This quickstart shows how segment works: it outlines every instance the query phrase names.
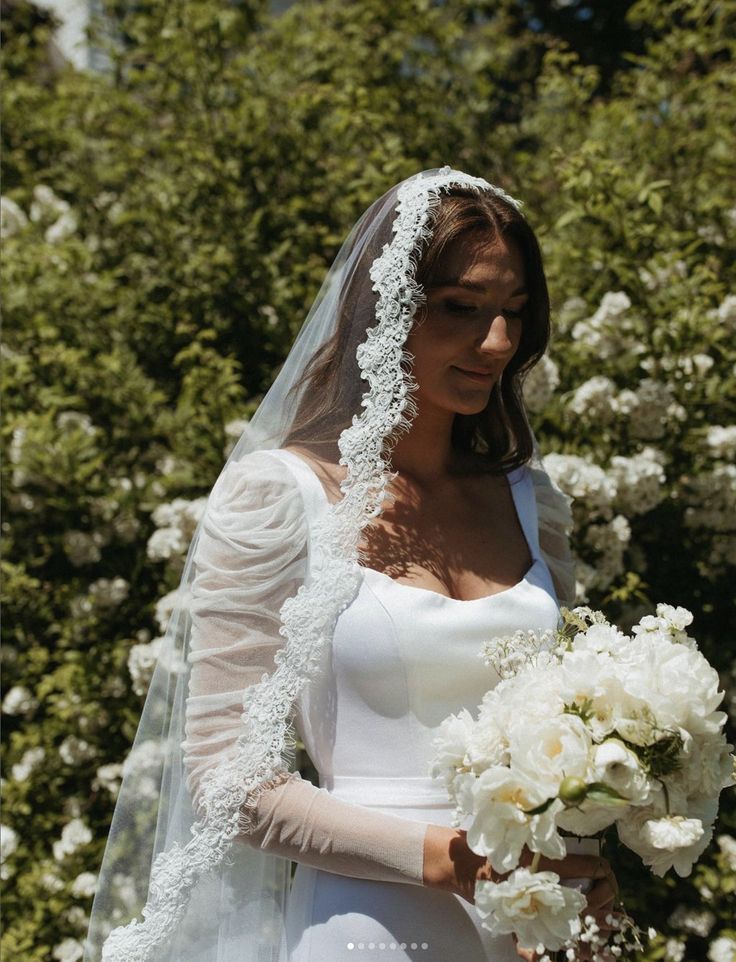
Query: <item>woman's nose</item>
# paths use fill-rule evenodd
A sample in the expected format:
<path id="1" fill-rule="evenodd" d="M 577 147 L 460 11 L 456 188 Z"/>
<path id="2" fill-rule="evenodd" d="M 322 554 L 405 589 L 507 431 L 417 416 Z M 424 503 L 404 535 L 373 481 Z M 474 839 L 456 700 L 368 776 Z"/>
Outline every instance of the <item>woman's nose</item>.
<path id="1" fill-rule="evenodd" d="M 485 328 L 480 346 L 481 351 L 494 354 L 504 354 L 513 351 L 515 344 L 513 337 L 512 325 L 503 314 L 499 313 L 489 322 Z"/>

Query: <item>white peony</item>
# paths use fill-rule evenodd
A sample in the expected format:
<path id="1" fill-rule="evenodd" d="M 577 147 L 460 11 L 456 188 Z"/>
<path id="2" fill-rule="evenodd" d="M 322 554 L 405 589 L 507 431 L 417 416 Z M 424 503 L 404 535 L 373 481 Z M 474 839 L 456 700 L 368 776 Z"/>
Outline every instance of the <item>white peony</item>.
<path id="1" fill-rule="evenodd" d="M 734 785 L 734 757 L 731 753 L 732 746 L 726 743 L 722 737 L 714 733 L 693 736 L 688 732 L 681 730 L 683 745 L 682 755 L 684 763 L 677 779 L 684 782 L 684 790 L 687 795 L 696 795 L 717 796 L 721 790 Z"/>
<path id="2" fill-rule="evenodd" d="M 552 872 L 533 872 L 521 867 L 513 872 L 509 878 L 500 883 L 478 882 L 475 889 L 475 909 L 483 920 L 482 924 L 495 935 L 515 933 L 521 947 L 534 948 L 541 944 L 549 951 L 557 951 L 581 932 L 580 912 L 585 908 L 587 898 L 578 891 L 561 885 L 559 876 Z"/>
<path id="3" fill-rule="evenodd" d="M 546 801 L 547 796 L 532 779 L 523 774 L 500 766 L 487 770 L 477 777 L 472 788 L 475 817 L 467 832 L 466 841 L 471 850 L 488 858 L 493 868 L 500 872 L 511 871 L 516 867 L 524 847 L 552 858 L 564 858 L 565 848 L 554 819 L 562 804 L 556 801 L 543 814 L 531 815 L 527 813 Z"/>
<path id="4" fill-rule="evenodd" d="M 493 766 L 506 764 L 508 760 L 508 752 L 507 743 L 500 728 L 493 717 L 489 717 L 487 713 L 481 713 L 471 732 L 467 747 L 467 761 L 473 771 L 477 774 Z"/>
<path id="5" fill-rule="evenodd" d="M 467 749 L 475 723 L 473 717 L 467 709 L 463 708 L 459 713 L 450 715 L 443 720 L 432 743 L 435 751 L 429 771 L 430 776 L 434 778 L 443 777 L 445 781 L 446 786 L 450 787 L 456 775 L 457 770 L 468 766 Z"/>
<path id="6" fill-rule="evenodd" d="M 577 806 L 568 808 L 558 815 L 557 822 L 559 828 L 581 838 L 594 836 L 610 826 L 618 819 L 628 811 L 628 805 L 622 808 L 617 804 L 612 803 L 604 804 L 586 799 Z"/>
<path id="7" fill-rule="evenodd" d="M 637 636 L 638 642 L 631 650 L 631 657 L 626 665 L 624 683 L 628 692 L 649 704 L 661 727 L 666 728 L 684 728 L 694 734 L 718 733 L 726 716 L 716 710 L 724 695 L 719 688 L 719 675 L 698 650 L 670 642 L 660 634 L 648 632 Z"/>
<path id="8" fill-rule="evenodd" d="M 582 720 L 572 713 L 550 718 L 543 727 L 522 724 L 516 725 L 510 734 L 509 747 L 512 769 L 525 775 L 536 784 L 547 797 L 556 796 L 562 778 L 572 776 L 585 777 L 592 748 L 592 740 L 589 732 Z"/>

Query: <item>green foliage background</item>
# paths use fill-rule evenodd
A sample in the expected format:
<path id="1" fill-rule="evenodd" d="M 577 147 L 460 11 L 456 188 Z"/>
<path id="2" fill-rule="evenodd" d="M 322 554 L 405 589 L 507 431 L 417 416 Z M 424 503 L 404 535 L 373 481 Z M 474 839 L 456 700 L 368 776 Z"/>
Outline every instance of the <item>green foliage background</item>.
<path id="1" fill-rule="evenodd" d="M 52 22 L 28 4 L 12 4 L 3 24 L 4 195 L 28 213 L 41 184 L 71 206 L 77 225 L 60 238 L 48 233 L 54 218 L 44 212 L 4 237 L 3 290 L 5 300 L 3 459 L 4 688 L 27 688 L 32 706 L 5 716 L 4 815 L 19 841 L 3 866 L 6 958 L 34 962 L 73 957 L 92 900 L 71 893 L 75 877 L 97 869 L 114 800 L 94 778 L 101 765 L 122 760 L 132 740 L 142 699 L 132 691 L 126 662 L 131 646 L 155 634 L 154 603 L 178 585 L 178 561 L 152 561 L 146 551 L 157 505 L 206 494 L 220 471 L 228 444 L 226 424 L 249 415 L 274 376 L 348 228 L 376 196 L 413 171 L 446 163 L 485 177 L 522 198 L 543 245 L 557 326 L 552 355 L 559 368 L 560 388 L 534 424 L 547 449 L 583 455 L 598 464 L 641 447 L 623 419 L 604 426 L 571 417 L 566 405 L 574 388 L 594 374 L 606 374 L 619 389 L 634 388 L 643 375 L 639 357 L 624 353 L 603 361 L 570 334 L 575 319 L 591 315 L 607 292 L 625 291 L 632 304 L 632 330 L 688 415 L 656 442 L 666 458 L 669 498 L 634 520 L 624 571 L 589 600 L 617 617 L 633 604 L 666 600 L 695 612 L 694 632 L 726 681 L 734 656 L 733 563 L 712 564 L 715 532 L 685 524 L 684 494 L 690 481 L 713 469 L 702 442 L 708 425 L 734 424 L 736 321 L 722 307 L 733 287 L 736 260 L 734 3 L 697 0 L 590 3 L 591 17 L 574 16 L 582 4 L 404 0 L 303 0 L 278 16 L 256 1 L 174 0 L 123 5 L 107 1 L 105 29 L 113 39 L 109 71 L 51 70 L 46 50 Z M 668 958 L 705 959 L 710 939 L 736 933 L 727 900 L 736 888 L 733 855 L 714 845 L 690 879 L 655 880 L 624 859 L 617 869 L 638 921 L 659 929 L 646 958 Z M 93 840 L 57 863 L 51 845 L 73 817 L 90 825 Z M 707 938 L 668 921 L 677 905 L 712 914 Z M 123 576 L 130 589 L 118 605 L 100 604 L 94 583 Z M 46 761 L 25 779 L 7 775 L 28 750 L 41 747 Z M 58 748 L 71 733 L 88 743 L 87 758 L 69 765 Z M 706 377 L 690 377 L 677 362 L 700 352 L 713 360 Z M 82 563 L 69 547 L 69 532 L 81 532 L 93 545 Z M 720 833 L 734 830 L 733 803 L 725 798 Z"/>

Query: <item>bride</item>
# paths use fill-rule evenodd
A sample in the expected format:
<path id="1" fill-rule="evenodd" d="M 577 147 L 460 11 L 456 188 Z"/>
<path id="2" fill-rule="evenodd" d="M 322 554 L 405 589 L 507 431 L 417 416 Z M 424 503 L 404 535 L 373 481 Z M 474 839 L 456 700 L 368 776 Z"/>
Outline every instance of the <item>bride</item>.
<path id="1" fill-rule="evenodd" d="M 475 881 L 498 879 L 485 859 L 470 850 L 443 786 L 429 776 L 433 738 L 444 717 L 465 707 L 472 712 L 499 677 L 478 656 L 483 641 L 521 629 L 550 629 L 574 593 L 567 537 L 570 509 L 543 469 L 522 403 L 521 381 L 549 343 L 549 302 L 538 242 L 513 198 L 485 181 L 448 168 L 423 172 L 392 188 L 363 214 L 344 243 L 291 352 L 217 480 L 189 551 L 180 591 L 126 770 L 102 866 L 84 961 L 329 962 L 352 958 L 480 962 L 536 957 L 532 948 L 489 934 L 473 904 Z M 547 866 L 564 878 L 587 881 L 588 911 L 604 926 L 613 906 L 615 881 L 605 860 L 581 850 Z M 295 771 L 296 738 L 301 739 L 319 775 L 319 787 Z"/>

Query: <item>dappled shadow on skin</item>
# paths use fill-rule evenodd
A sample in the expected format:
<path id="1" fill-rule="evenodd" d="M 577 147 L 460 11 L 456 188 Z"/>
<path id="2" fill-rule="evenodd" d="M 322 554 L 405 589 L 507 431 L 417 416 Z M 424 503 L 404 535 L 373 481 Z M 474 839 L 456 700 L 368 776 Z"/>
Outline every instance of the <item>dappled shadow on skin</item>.
<path id="1" fill-rule="evenodd" d="M 459 599 L 472 600 L 503 591 L 519 582 L 532 565 L 532 559 L 518 521 L 512 495 L 505 479 L 476 472 L 476 478 L 466 477 L 448 490 L 446 498 L 424 498 L 415 485 L 400 476 L 392 481 L 380 515 L 363 530 L 358 553 L 359 564 L 403 584 Z M 335 463 L 304 456 L 307 452 L 303 450 L 296 452 L 305 459 L 317 476 L 329 501 L 333 504 L 341 499 L 340 482 L 346 469 Z"/>
<path id="2" fill-rule="evenodd" d="M 427 518 L 423 512 L 418 495 L 412 491 L 401 490 L 400 500 L 387 499 L 384 503 L 382 516 L 365 529 L 359 548 L 359 564 L 379 571 L 395 580 L 416 582 L 417 578 L 426 583 L 429 574 L 441 584 L 437 587 L 452 585 L 452 572 L 462 565 L 461 552 L 456 548 L 451 552 L 443 542 L 443 526 L 439 518 Z M 422 517 L 421 531 L 417 524 L 418 515 Z"/>

